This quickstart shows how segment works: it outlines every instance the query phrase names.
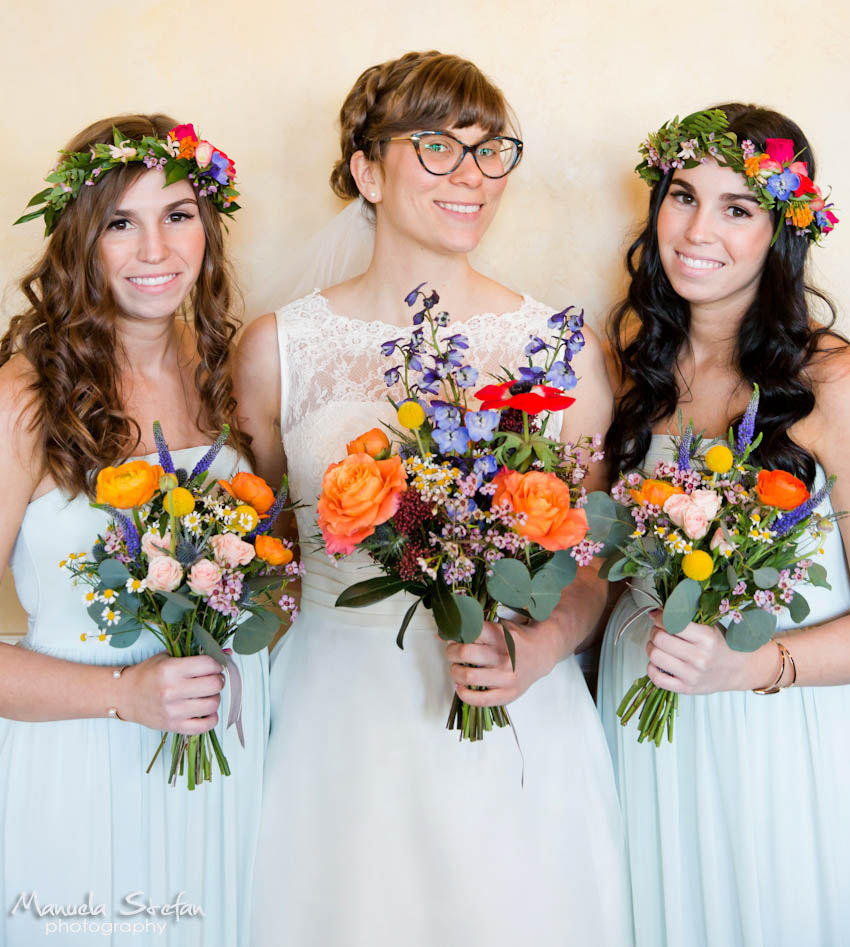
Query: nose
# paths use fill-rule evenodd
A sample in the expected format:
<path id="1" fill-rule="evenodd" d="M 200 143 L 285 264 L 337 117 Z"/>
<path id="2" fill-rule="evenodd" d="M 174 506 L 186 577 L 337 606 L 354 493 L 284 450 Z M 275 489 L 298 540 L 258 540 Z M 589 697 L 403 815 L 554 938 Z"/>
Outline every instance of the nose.
<path id="1" fill-rule="evenodd" d="M 462 160 L 458 166 L 449 176 L 454 183 L 460 183 L 472 187 L 478 186 L 482 181 L 484 176 L 475 161 L 471 150 L 469 150 L 464 153 Z"/>
<path id="2" fill-rule="evenodd" d="M 701 244 L 710 243 L 713 239 L 713 217 L 711 207 L 700 204 L 693 207 L 686 230 L 686 237 L 692 244 Z"/>
<path id="3" fill-rule="evenodd" d="M 159 263 L 168 256 L 167 242 L 160 226 L 152 225 L 143 228 L 139 250 L 139 257 L 141 261 L 149 263 Z"/>

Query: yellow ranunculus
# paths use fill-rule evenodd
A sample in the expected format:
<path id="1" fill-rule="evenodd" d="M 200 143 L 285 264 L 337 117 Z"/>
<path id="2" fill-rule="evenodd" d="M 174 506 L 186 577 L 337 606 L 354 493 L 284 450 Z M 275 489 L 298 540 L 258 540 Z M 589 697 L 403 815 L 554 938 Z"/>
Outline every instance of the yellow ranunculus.
<path id="1" fill-rule="evenodd" d="M 402 403 L 399 407 L 397 412 L 397 416 L 399 424 L 404 427 L 411 430 L 417 429 L 424 423 L 425 417 L 425 412 L 419 403 L 413 400 L 409 400 Z"/>
<path id="2" fill-rule="evenodd" d="M 176 487 L 168 492 L 164 500 L 164 508 L 168 513 L 177 517 L 182 517 L 187 515 L 193 511 L 195 507 L 195 501 L 193 496 L 189 490 L 181 487 Z"/>
<path id="3" fill-rule="evenodd" d="M 697 550 L 684 556 L 682 563 L 682 568 L 684 573 L 687 577 L 699 582 L 704 581 L 710 577 L 712 573 L 714 563 L 711 555 L 701 550 Z"/>
<path id="4" fill-rule="evenodd" d="M 97 476 L 96 495 L 96 502 L 109 505 L 119 509 L 130 509 L 140 507 L 149 502 L 158 488 L 159 479 L 164 472 L 159 465 L 152 466 L 144 460 L 130 462 L 114 467 L 110 466 L 101 470 Z"/>
<path id="5" fill-rule="evenodd" d="M 710 448 L 705 455 L 705 461 L 707 466 L 712 472 L 722 474 L 728 472 L 732 467 L 734 458 L 730 449 L 725 444 L 717 444 Z"/>

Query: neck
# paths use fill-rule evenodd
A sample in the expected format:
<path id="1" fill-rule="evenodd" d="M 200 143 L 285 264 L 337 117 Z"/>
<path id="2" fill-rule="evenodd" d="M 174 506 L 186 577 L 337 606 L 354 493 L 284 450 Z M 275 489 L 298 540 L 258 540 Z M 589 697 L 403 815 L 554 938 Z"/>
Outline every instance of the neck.
<path id="1" fill-rule="evenodd" d="M 122 360 L 129 373 L 152 377 L 169 371 L 174 365 L 179 353 L 181 334 L 181 327 L 174 315 L 158 320 L 121 320 L 117 330 L 117 341 Z"/>
<path id="2" fill-rule="evenodd" d="M 696 362 L 706 359 L 731 365 L 738 339 L 740 329 L 746 309 L 739 306 L 718 308 L 707 306 L 692 305 L 690 311 L 689 342 Z"/>

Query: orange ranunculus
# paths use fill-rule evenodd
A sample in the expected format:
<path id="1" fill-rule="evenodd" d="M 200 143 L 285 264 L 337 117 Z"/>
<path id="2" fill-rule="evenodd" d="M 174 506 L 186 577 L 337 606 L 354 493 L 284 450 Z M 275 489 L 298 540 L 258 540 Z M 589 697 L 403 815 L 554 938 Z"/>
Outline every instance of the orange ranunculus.
<path id="1" fill-rule="evenodd" d="M 589 530 L 585 510 L 571 508 L 569 487 L 554 474 L 531 470 L 525 474 L 504 469 L 492 480 L 496 487 L 493 505 L 508 502 L 516 513 L 525 513 L 527 518 L 525 524 L 517 527 L 519 533 L 551 552 L 577 545 Z"/>
<path id="2" fill-rule="evenodd" d="M 97 476 L 96 495 L 96 502 L 110 505 L 118 509 L 128 509 L 140 507 L 151 499 L 159 487 L 159 480 L 163 473 L 162 467 L 158 465 L 151 465 L 144 460 L 130 461 L 115 468 L 110 466 L 101 470 Z"/>
<path id="3" fill-rule="evenodd" d="M 390 519 L 397 509 L 399 496 L 406 486 L 406 471 L 398 455 L 382 460 L 376 460 L 366 453 L 349 454 L 342 462 L 331 464 L 323 475 L 322 492 L 318 502 L 318 522 L 329 553 L 347 555 L 353 552 L 358 543 L 373 533 L 376 527 Z"/>
<path id="4" fill-rule="evenodd" d="M 292 561 L 293 557 L 292 550 L 286 547 L 280 539 L 261 534 L 255 538 L 255 549 L 257 557 L 267 562 L 273 566 L 285 565 Z"/>
<path id="5" fill-rule="evenodd" d="M 766 505 L 785 510 L 792 510 L 807 500 L 810 495 L 808 490 L 803 482 L 788 472 L 781 470 L 761 470 L 758 475 L 756 491 L 761 502 Z"/>
<path id="6" fill-rule="evenodd" d="M 223 480 L 218 480 L 218 485 L 234 498 L 253 507 L 259 515 L 265 514 L 274 502 L 274 493 L 265 480 L 258 476 L 248 472 L 240 472 L 233 476 L 230 482 Z"/>
<path id="7" fill-rule="evenodd" d="M 348 455 L 364 453 L 376 459 L 385 458 L 389 453 L 390 443 L 386 434 L 379 428 L 373 428 L 348 443 L 346 448 Z"/>
<path id="8" fill-rule="evenodd" d="M 646 479 L 642 482 L 639 490 L 632 489 L 628 491 L 631 497 L 639 504 L 645 501 L 661 508 L 671 495 L 684 493 L 683 489 L 668 482 L 656 479 Z"/>

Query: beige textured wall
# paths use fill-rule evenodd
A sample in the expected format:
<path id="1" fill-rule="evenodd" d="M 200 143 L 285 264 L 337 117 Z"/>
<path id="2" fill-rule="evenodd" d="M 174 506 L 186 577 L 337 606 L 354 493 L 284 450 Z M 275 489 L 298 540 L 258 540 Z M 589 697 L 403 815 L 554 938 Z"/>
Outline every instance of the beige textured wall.
<path id="1" fill-rule="evenodd" d="M 20 305 L 13 282 L 42 246 L 39 224 L 11 227 L 64 141 L 90 121 L 123 110 L 164 110 L 190 122 L 236 160 L 244 207 L 230 231 L 249 318 L 279 305 L 283 274 L 303 242 L 341 207 L 325 184 L 335 153 L 335 116 L 344 95 L 362 68 L 410 49 L 438 48 L 471 57 L 502 86 L 518 113 L 527 151 L 507 190 L 500 215 L 477 256 L 480 267 L 508 284 L 555 304 L 580 303 L 597 323 L 623 288 L 621 259 L 626 234 L 644 211 L 646 191 L 631 171 L 640 139 L 664 120 L 726 99 L 750 100 L 783 109 L 807 130 L 819 157 L 818 181 L 831 185 L 847 220 L 815 255 L 813 278 L 836 297 L 842 313 L 850 300 L 850 268 L 843 264 L 850 249 L 850 66 L 850 14 L 845 0 L 773 0 L 768 4 L 746 4 L 733 0 L 686 4 L 614 0 L 401 0 L 319 0 L 312 4 L 290 0 L 208 0 L 201 4 L 175 0 L 103 0 L 97 5 L 55 0 L 8 4 L 0 44 L 0 80 L 5 93 L 0 122 L 0 286 L 4 287 L 0 326 Z M 0 592 L 0 635 L 22 631 L 23 619 L 7 578 Z"/>

